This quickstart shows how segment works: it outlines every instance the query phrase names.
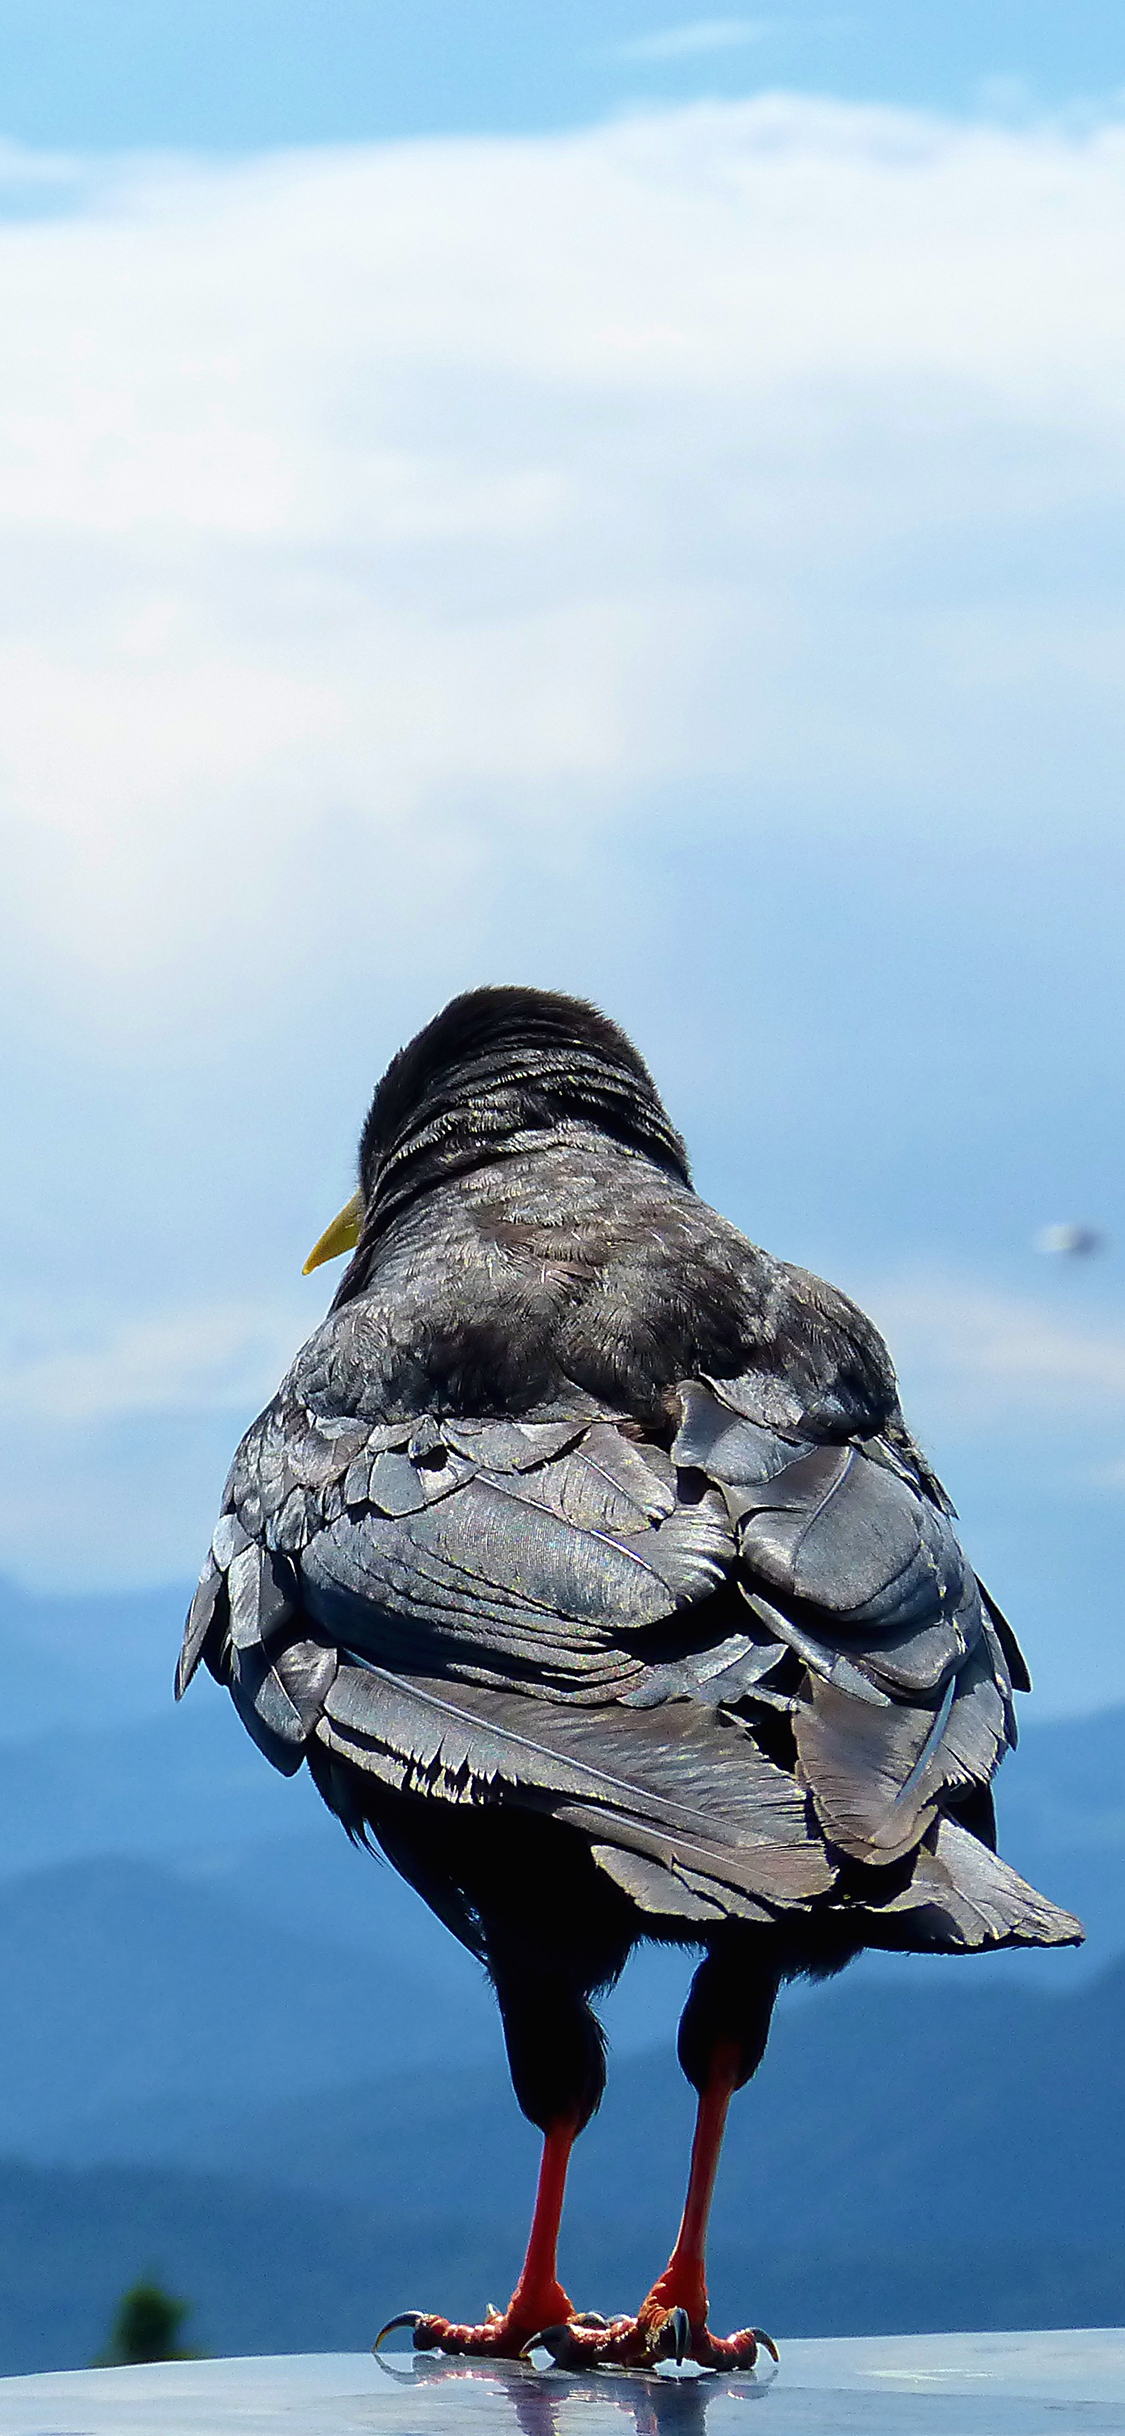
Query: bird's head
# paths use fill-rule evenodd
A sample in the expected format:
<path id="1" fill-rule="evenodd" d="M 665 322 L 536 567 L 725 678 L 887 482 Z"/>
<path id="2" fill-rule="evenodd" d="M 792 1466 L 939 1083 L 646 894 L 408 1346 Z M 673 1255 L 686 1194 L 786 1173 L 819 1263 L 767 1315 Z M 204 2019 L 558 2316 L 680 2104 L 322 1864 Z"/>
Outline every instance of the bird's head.
<path id="1" fill-rule="evenodd" d="M 534 1146 L 547 1135 L 590 1126 L 654 1161 L 685 1184 L 690 1180 L 684 1143 L 670 1122 L 645 1063 L 621 1029 L 586 1001 L 526 987 L 486 987 L 457 997 L 396 1055 L 377 1088 L 360 1137 L 358 1190 L 318 1242 L 305 1265 L 306 1272 L 371 1238 L 417 1193 L 446 1176 Z"/>

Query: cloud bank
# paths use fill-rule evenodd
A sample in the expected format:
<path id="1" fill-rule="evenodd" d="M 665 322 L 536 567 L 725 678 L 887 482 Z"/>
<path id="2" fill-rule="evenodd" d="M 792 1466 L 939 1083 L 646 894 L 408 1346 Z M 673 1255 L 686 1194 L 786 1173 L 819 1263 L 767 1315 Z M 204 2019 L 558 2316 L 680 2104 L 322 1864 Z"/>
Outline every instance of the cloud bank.
<path id="1" fill-rule="evenodd" d="M 8 1110 L 20 1153 L 10 1194 L 12 1329 L 0 1374 L 1 1558 L 34 1578 L 148 1579 L 193 1567 L 226 1450 L 303 1324 L 287 1279 L 335 1203 L 375 1060 L 448 991 L 497 970 L 593 990 L 635 1020 L 687 1123 L 748 1068 L 747 936 L 731 906 L 762 891 L 805 955 L 798 987 L 759 994 L 752 1033 L 777 1051 L 770 1157 L 797 1155 L 796 1109 L 824 1127 L 862 1077 L 894 1130 L 894 1047 L 926 998 L 941 1045 L 972 1025 L 974 974 L 944 899 L 926 907 L 928 856 L 992 857 L 989 963 L 1017 912 L 1011 871 L 1029 850 L 1090 857 L 1092 907 L 1107 894 L 1096 859 L 1119 822 L 1125 404 L 1125 125 L 999 127 L 769 96 L 626 120 L 565 137 L 295 151 L 231 164 L 151 157 L 102 166 L 5 153 L 2 188 L 22 200 L 0 229 L 0 806 L 4 1020 L 21 1060 Z M 993 1288 L 961 1272 L 960 1318 L 936 1301 L 926 1323 L 961 1385 L 933 1381 L 934 1413 L 977 1409 L 981 1345 L 996 1409 L 1022 1411 L 1030 1379 L 1077 1377 L 1118 1430 L 1121 1342 L 1055 1346 L 1050 1304 L 975 1307 Z M 845 1075 L 839 1012 L 811 1001 L 808 976 L 852 969 L 875 974 L 871 1028 Z M 871 910 L 871 871 L 915 858 L 917 931 Z M 819 912 L 796 876 L 818 860 L 829 874 Z M 990 1044 L 1004 1037 L 1003 979 L 985 1004 Z M 70 1493 L 52 1489 L 63 1441 Z"/>
<path id="2" fill-rule="evenodd" d="M 554 141 L 448 143 L 287 155 L 230 167 L 141 161 L 111 170 L 80 213 L 0 229 L 5 412 L 0 440 L 0 631 L 6 704 L 0 798 L 11 887 L 9 943 L 26 985 L 108 1013 L 144 981 L 151 1023 L 185 958 L 211 957 L 216 1006 L 256 983 L 279 949 L 317 954 L 300 867 L 303 846 L 342 823 L 401 900 L 400 933 L 488 888 L 507 830 L 601 829 L 646 787 L 735 778 L 749 824 L 776 814 L 820 820 L 1048 821 L 1075 720 L 1082 720 L 1091 802 L 1104 801 L 1120 736 L 1120 604 L 1076 567 L 1093 520 L 1119 517 L 1125 478 L 1125 133 L 959 127 L 886 111 L 768 100 L 671 114 Z"/>

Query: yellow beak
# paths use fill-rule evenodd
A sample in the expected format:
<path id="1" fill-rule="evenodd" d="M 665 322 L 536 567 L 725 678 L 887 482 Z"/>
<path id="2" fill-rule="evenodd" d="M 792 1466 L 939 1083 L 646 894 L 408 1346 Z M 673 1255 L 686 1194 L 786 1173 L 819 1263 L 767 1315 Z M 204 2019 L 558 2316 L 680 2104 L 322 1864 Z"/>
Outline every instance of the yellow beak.
<path id="1" fill-rule="evenodd" d="M 364 1211 L 362 1195 L 358 1190 L 333 1220 L 318 1240 L 303 1266 L 302 1274 L 307 1275 L 324 1263 L 330 1261 L 355 1248 L 359 1238 Z"/>

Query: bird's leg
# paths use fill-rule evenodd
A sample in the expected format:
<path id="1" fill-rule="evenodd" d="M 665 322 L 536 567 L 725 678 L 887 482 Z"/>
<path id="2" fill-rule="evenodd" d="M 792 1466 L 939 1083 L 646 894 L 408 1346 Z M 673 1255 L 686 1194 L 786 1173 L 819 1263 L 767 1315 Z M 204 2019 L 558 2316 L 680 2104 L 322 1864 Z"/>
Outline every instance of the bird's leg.
<path id="1" fill-rule="evenodd" d="M 762 2343 L 776 2357 L 773 2341 L 758 2328 L 747 2328 L 730 2337 L 715 2337 L 707 2326 L 706 2239 L 718 2164 L 731 2096 L 741 2080 L 742 2050 L 734 2042 L 721 2041 L 714 2050 L 709 2074 L 700 2093 L 687 2190 L 681 2223 L 669 2262 L 637 2313 L 637 2330 L 660 2352 L 672 2345 L 679 2357 L 687 2356 L 706 2366 L 721 2367 L 751 2366 Z"/>
<path id="2" fill-rule="evenodd" d="M 740 1940 L 717 1942 L 697 1973 L 681 2025 L 679 2047 L 681 2063 L 698 2092 L 698 2106 L 687 2191 L 680 2227 L 668 2264 L 634 2318 L 613 2319 L 605 2328 L 576 2318 L 550 2330 L 549 2348 L 561 2366 L 651 2366 L 663 2358 L 691 2359 L 708 2368 L 750 2367 L 763 2344 L 776 2359 L 773 2341 L 757 2327 L 721 2339 L 708 2329 L 705 2246 L 718 2163 L 731 2096 L 753 2073 L 764 2052 L 777 1984 L 777 1973 L 757 1968 Z"/>
<path id="3" fill-rule="evenodd" d="M 678 2234 L 668 2263 L 638 2312 L 638 2325 L 660 2325 L 671 2310 L 683 2308 L 693 2329 L 706 2323 L 708 2304 L 705 2267 L 706 2238 L 720 2153 L 730 2101 L 738 2081 L 739 2049 L 726 2041 L 715 2050 L 710 2074 L 699 2096 L 686 2197 Z"/>
<path id="4" fill-rule="evenodd" d="M 506 2310 L 475 2326 L 455 2324 L 440 2316 L 415 2314 L 391 2323 L 412 2325 L 415 2350 L 438 2349 L 450 2353 L 516 2357 L 541 2328 L 563 2326 L 574 2316 L 573 2306 L 557 2276 L 557 2246 L 570 2154 L 580 2126 L 576 2118 L 565 2118 L 546 2128 L 533 2216 L 523 2267 Z"/>
<path id="5" fill-rule="evenodd" d="M 535 2204 L 524 2263 L 506 2314 L 515 2329 L 523 2328 L 522 2340 L 545 2324 L 566 2321 L 573 2313 L 572 2305 L 557 2276 L 557 2246 L 570 2157 L 578 2127 L 572 2119 L 550 2127 L 545 2133 Z"/>
<path id="6" fill-rule="evenodd" d="M 710 2368 L 750 2367 L 762 2345 L 777 2357 L 771 2338 L 755 2327 L 724 2338 L 713 2336 L 707 2326 L 706 2239 L 718 2163 L 731 2097 L 741 2078 L 742 2049 L 733 2042 L 722 2042 L 715 2048 L 710 2071 L 699 2096 L 687 2191 L 680 2226 L 669 2262 L 633 2319 L 615 2320 L 603 2329 L 579 2323 L 560 2325 L 549 2348 L 563 2365 L 651 2365 L 663 2357 L 690 2358 Z"/>

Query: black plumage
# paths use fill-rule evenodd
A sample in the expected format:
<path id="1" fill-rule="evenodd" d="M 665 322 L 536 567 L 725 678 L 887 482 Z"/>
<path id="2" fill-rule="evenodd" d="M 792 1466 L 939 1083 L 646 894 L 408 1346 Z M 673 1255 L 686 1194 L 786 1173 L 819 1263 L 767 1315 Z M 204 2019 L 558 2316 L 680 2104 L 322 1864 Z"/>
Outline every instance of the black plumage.
<path id="1" fill-rule="evenodd" d="M 548 2136 L 540 2212 L 555 2209 L 554 2166 L 601 2097 L 603 2044 L 589 2001 L 646 1936 L 705 1948 L 681 2029 L 680 2057 L 702 2100 L 686 2224 L 671 2265 L 635 2322 L 582 2327 L 537 2253 L 504 2319 L 474 2330 L 422 2319 L 415 2340 L 516 2350 L 555 2305 L 560 2356 L 644 2360 L 670 2344 L 716 2364 L 753 2355 L 750 2335 L 729 2356 L 705 2328 L 701 2229 L 727 2096 L 757 2067 L 780 1981 L 836 1969 L 863 1946 L 953 1950 L 1072 1941 L 1082 1931 L 996 1857 L 989 1779 L 1015 1735 L 1013 1692 L 1029 1683 L 1014 1636 L 959 1549 L 948 1501 L 904 1424 L 889 1355 L 870 1321 L 836 1289 L 758 1249 L 693 1193 L 685 1154 L 640 1057 L 616 1027 L 583 1003 L 530 990 L 482 990 L 456 1001 L 392 1062 L 361 1136 L 358 1243 L 331 1310 L 238 1450 L 185 1636 L 178 1691 L 203 1657 L 269 1759 L 289 1773 L 304 1763 L 352 1835 L 375 1841 L 493 1976 L 519 2103 Z"/>

